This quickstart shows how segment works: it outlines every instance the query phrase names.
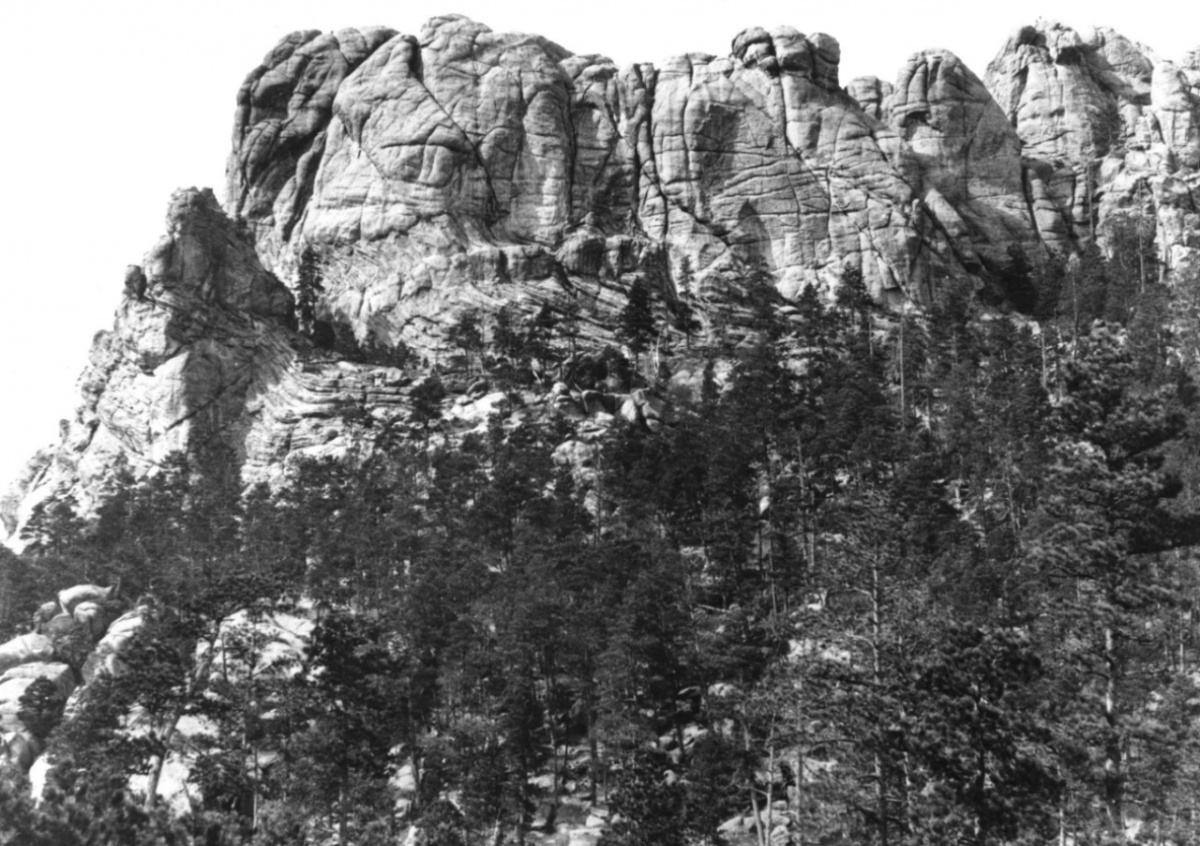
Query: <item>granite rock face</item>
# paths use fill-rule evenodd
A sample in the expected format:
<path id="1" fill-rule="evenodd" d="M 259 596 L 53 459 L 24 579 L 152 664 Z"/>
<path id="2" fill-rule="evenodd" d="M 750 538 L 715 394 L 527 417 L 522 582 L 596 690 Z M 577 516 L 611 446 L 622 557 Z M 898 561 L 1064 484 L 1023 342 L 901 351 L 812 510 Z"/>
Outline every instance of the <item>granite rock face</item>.
<path id="1" fill-rule="evenodd" d="M 278 479 L 298 456 L 362 454 L 370 439 L 343 414 L 348 406 L 380 428 L 407 424 L 418 379 L 401 369 L 337 360 L 293 331 L 299 258 L 308 246 L 319 254 L 323 286 L 315 316 L 385 349 L 400 341 L 432 361 L 451 354 L 445 330 L 465 310 L 577 308 L 581 346 L 613 343 L 612 318 L 634 281 L 649 282 L 667 302 L 687 296 L 706 333 L 714 330 L 713 312 L 735 313 L 730 294 L 766 281 L 791 298 L 810 282 L 828 293 L 848 269 L 858 270 L 881 303 L 930 302 L 944 283 L 1000 292 L 989 301 L 1005 310 L 1003 280 L 1015 253 L 1067 256 L 1094 238 L 1102 243 L 1130 221 L 1149 225 L 1166 269 L 1200 265 L 1200 51 L 1171 64 L 1110 30 L 1079 32 L 1051 22 L 1023 28 L 1009 39 L 981 79 L 947 50 L 914 53 L 893 81 L 839 79 L 840 44 L 829 35 L 751 28 L 736 35 L 727 56 L 693 54 L 621 68 L 599 55 L 577 55 L 540 36 L 498 33 L 460 16 L 443 16 L 410 35 L 385 28 L 293 33 L 278 43 L 239 90 L 224 211 L 209 191 L 179 191 L 169 205 L 166 236 L 126 276 L 113 330 L 98 334 L 80 388 L 84 402 L 55 447 L 42 451 L 0 502 L 0 520 L 11 537 L 40 502 L 71 494 L 86 513 L 117 465 L 147 474 L 174 451 L 227 462 L 248 482 Z M 599 428 L 617 414 L 658 425 L 652 403 L 631 391 L 572 381 L 561 373 L 548 402 L 573 419 Z M 447 404 L 447 417 L 473 427 L 492 395 L 463 386 Z"/>
<path id="2" fill-rule="evenodd" d="M 126 468 L 138 478 L 152 473 L 175 453 L 188 455 L 196 468 L 240 472 L 247 483 L 276 480 L 300 456 L 343 456 L 363 444 L 365 424 L 348 425 L 341 414 L 347 405 L 370 410 L 372 422 L 402 420 L 411 409 L 412 378 L 397 369 L 349 363 L 328 352 L 318 352 L 294 330 L 294 298 L 287 288 L 260 263 L 250 231 L 226 216 L 209 190 L 187 189 L 171 197 L 166 220 L 167 232 L 138 265 L 126 271 L 123 295 L 111 330 L 97 333 L 79 386 L 82 402 L 72 419 L 63 422 L 58 445 L 39 452 L 0 502 L 0 518 L 10 546 L 21 547 L 20 531 L 40 503 L 70 497 L 84 515 L 91 513 L 117 468 Z M 95 628 L 96 619 L 80 611 L 96 597 L 64 596 L 47 613 L 67 609 L 47 624 Z"/>
<path id="3" fill-rule="evenodd" d="M 33 507 L 48 498 L 71 493 L 86 512 L 115 466 L 123 463 L 145 473 L 170 453 L 208 450 L 237 458 L 248 419 L 245 410 L 254 397 L 273 385 L 294 354 L 285 322 L 292 320 L 293 297 L 286 287 L 259 263 L 252 238 L 224 215 L 211 191 L 177 191 L 168 207 L 166 235 L 147 253 L 143 266 L 126 273 L 126 288 L 111 330 L 99 333 L 94 340 L 88 365 L 78 382 L 83 401 L 72 420 L 64 423 L 58 448 L 38 457 L 5 502 L 3 518 L 10 533 L 27 519 Z"/>
<path id="4" fill-rule="evenodd" d="M 353 325 L 360 337 L 418 339 L 426 322 L 458 306 L 511 297 L 510 283 L 545 283 L 550 290 L 592 284 L 623 289 L 635 275 L 652 273 L 668 294 L 717 294 L 729 278 L 763 270 L 790 296 L 810 282 L 829 289 L 847 267 L 859 268 L 876 297 L 903 297 L 908 285 L 927 279 L 936 264 L 967 274 L 958 257 L 929 243 L 935 224 L 908 179 L 895 130 L 838 87 L 839 44 L 831 36 L 753 28 L 738 34 L 727 57 L 693 54 L 620 69 L 601 55 L 575 55 L 537 35 L 498 34 L 458 15 L 432 19 L 417 36 L 381 31 L 293 34 L 271 52 L 242 88 L 229 172 L 228 210 L 254 227 L 265 262 L 286 278 L 302 243 L 322 244 L 354 266 L 344 281 L 326 287 L 329 314 Z M 1028 240 L 1032 230 L 1016 226 L 1012 237 Z"/>
<path id="5" fill-rule="evenodd" d="M 274 215 L 285 238 L 292 230 L 307 201 L 313 175 L 324 146 L 324 131 L 329 122 L 335 97 L 346 76 L 395 33 L 385 28 L 346 30 L 324 35 L 315 31 L 294 32 L 279 43 L 260 67 L 250 74 L 239 93 L 234 142 L 237 149 L 229 168 L 229 176 L 255 188 L 239 198 L 237 212 L 256 219 Z"/>
<path id="6" fill-rule="evenodd" d="M 582 289 L 615 303 L 636 277 L 650 280 L 667 297 L 720 298 L 733 281 L 756 273 L 793 297 L 808 283 L 829 291 L 848 268 L 858 269 L 879 301 L 931 300 L 936 278 L 994 287 L 1012 263 L 1014 246 L 1035 260 L 1048 252 L 1066 255 L 1097 234 L 1098 222 L 1143 204 L 1161 217 L 1163 257 L 1182 239 L 1191 189 L 1178 172 L 1195 168 L 1199 155 L 1195 58 L 1173 66 L 1108 29 L 1080 33 L 1044 22 L 1013 34 L 982 80 L 947 50 L 914 53 L 892 83 L 866 77 L 839 87 L 839 43 L 829 35 L 753 27 L 734 36 L 728 56 L 692 54 L 621 68 L 599 55 L 576 55 L 540 36 L 498 33 L 458 15 L 432 18 L 416 36 L 382 29 L 294 33 L 274 48 L 241 88 L 229 173 L 227 211 L 249 222 L 266 266 L 291 279 L 302 246 L 319 245 L 332 265 L 323 311 L 364 339 L 437 348 L 438 325 L 464 308 L 490 308 L 512 299 L 542 303 Z"/>
<path id="7" fill-rule="evenodd" d="M 1134 220 L 1153 229 L 1163 268 L 1169 271 L 1195 259 L 1195 248 L 1188 233 L 1196 231 L 1200 159 L 1200 65 L 1194 52 L 1178 64 L 1158 58 L 1152 51 L 1106 28 L 1077 31 L 1056 22 L 1040 21 L 1013 34 L 987 69 L 986 84 L 1020 137 L 1027 190 L 1040 231 L 1059 244 L 1077 243 L 1097 236 L 1102 242 L 1114 228 Z"/>
<path id="8" fill-rule="evenodd" d="M 1026 200 L 1021 162 L 1022 142 L 982 81 L 952 53 L 942 50 L 926 50 L 911 56 L 892 85 L 873 78 L 855 79 L 846 89 L 869 115 L 888 124 L 897 137 L 891 152 L 893 162 L 918 195 L 923 210 L 924 240 L 936 250 L 943 267 L 960 268 L 974 275 L 1002 271 L 1010 262 L 1009 249 L 1014 246 L 1035 254 L 1041 251 L 1043 238 Z M 935 292 L 926 290 L 923 297 L 932 298 Z"/>

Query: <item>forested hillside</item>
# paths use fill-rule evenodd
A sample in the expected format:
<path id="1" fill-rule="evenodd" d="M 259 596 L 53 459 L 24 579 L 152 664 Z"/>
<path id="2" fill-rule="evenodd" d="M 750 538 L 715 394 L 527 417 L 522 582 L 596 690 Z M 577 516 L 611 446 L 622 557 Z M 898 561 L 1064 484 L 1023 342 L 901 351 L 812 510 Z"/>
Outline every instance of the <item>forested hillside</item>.
<path id="1" fill-rule="evenodd" d="M 0 842 L 19 844 L 579 843 L 941 844 L 1191 842 L 1199 838 L 1200 714 L 1197 397 L 1200 280 L 1179 274 L 1166 286 L 1137 238 L 1114 239 L 1110 258 L 1093 246 L 1068 264 L 1018 261 L 1010 281 L 1032 316 L 999 313 L 954 284 L 922 309 L 880 310 L 851 271 L 830 299 L 810 287 L 788 304 L 763 279 L 744 278 L 740 298 L 699 325 L 689 306 L 634 285 L 614 327 L 627 353 L 582 345 L 568 313 L 465 315 L 451 332 L 460 353 L 436 363 L 389 360 L 408 374 L 411 412 L 403 422 L 377 420 L 365 404 L 342 403 L 337 423 L 367 433 L 357 456 L 294 461 L 285 481 L 242 493 L 240 479 L 178 456 L 146 479 L 117 474 L 88 522 L 63 501 L 39 509 L 25 530 L 26 551 L 0 558 L 0 628 L 16 636 L 53 592 L 80 582 L 119 586 L 111 612 L 137 608 L 143 623 L 113 673 L 92 673 L 66 710 L 52 685 L 30 688 L 18 715 L 50 762 L 40 804 L 15 766 L 0 784 Z M 281 614 L 309 621 L 304 648 L 269 655 L 257 633 Z M 186 802 L 156 801 L 165 760 L 186 747 Z M 376 351 L 306 345 L 300 354 L 368 368 Z M 61 632 L 56 653 L 83 680 L 89 651 Z M 558 400 L 574 391 L 600 407 L 616 394 L 627 402 L 599 419 Z M 481 425 L 460 410 L 481 397 L 490 413 Z"/>
<path id="2" fill-rule="evenodd" d="M 164 235 L 126 275 L 112 329 L 95 335 L 76 411 L 0 501 L 0 759 L 0 845 L 377 846 L 881 846 L 1200 842 L 1200 240 L 1200 51 L 1172 63 L 1112 31 L 1040 22 L 1013 33 L 981 78 L 945 49 L 915 52 L 894 79 L 840 80 L 838 40 L 788 27 L 740 31 L 725 57 L 696 53 L 619 69 L 607 58 L 445 14 L 409 35 L 384 27 L 291 33 L 274 46 L 238 91 L 223 207 L 207 188 L 172 195 Z"/>

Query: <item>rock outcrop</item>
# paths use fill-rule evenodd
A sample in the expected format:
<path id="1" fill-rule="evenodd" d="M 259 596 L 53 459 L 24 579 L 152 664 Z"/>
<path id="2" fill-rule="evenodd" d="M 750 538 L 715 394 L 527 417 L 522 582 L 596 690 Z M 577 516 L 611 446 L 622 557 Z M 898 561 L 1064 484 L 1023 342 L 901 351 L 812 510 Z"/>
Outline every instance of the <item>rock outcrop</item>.
<path id="1" fill-rule="evenodd" d="M 706 333 L 728 323 L 736 295 L 765 281 L 790 298 L 811 283 L 828 292 L 848 270 L 857 269 L 881 303 L 928 302 L 948 283 L 984 290 L 989 304 L 1007 310 L 1005 279 L 1017 255 L 1069 254 L 1094 237 L 1102 242 L 1133 222 L 1156 241 L 1164 269 L 1199 264 L 1200 51 L 1172 64 L 1107 29 L 1080 33 L 1049 22 L 1024 28 L 1007 41 L 982 81 L 952 53 L 932 49 L 913 54 L 892 83 L 866 77 L 839 86 L 839 43 L 828 35 L 750 28 L 735 36 L 728 56 L 693 54 L 621 68 L 599 55 L 577 55 L 540 36 L 498 33 L 460 16 L 443 16 L 412 36 L 385 28 L 293 33 L 272 50 L 239 91 L 224 212 L 209 191 L 184 190 L 171 199 L 165 237 L 123 279 L 123 296 L 112 330 L 98 335 L 80 385 L 84 402 L 53 449 L 42 451 L 0 503 L 0 517 L 12 541 L 40 502 L 70 495 L 86 514 L 117 465 L 144 475 L 179 450 L 240 468 L 245 482 L 277 479 L 297 456 L 362 454 L 377 433 L 407 422 L 420 372 L 340 360 L 295 332 L 299 260 L 309 247 L 320 257 L 321 291 L 312 316 L 364 344 L 387 350 L 400 342 L 428 361 L 448 360 L 447 327 L 468 310 L 574 313 L 582 346 L 613 343 L 613 317 L 634 282 L 647 282 L 670 305 L 685 297 Z M 658 426 L 652 398 L 565 381 L 543 400 L 577 422 L 625 416 Z M 488 399 L 463 387 L 446 402 L 448 420 Z"/>
<path id="2" fill-rule="evenodd" d="M 366 335 L 395 339 L 454 303 L 501 296 L 508 283 L 546 280 L 567 286 L 596 279 L 619 282 L 630 274 L 657 267 L 671 293 L 709 291 L 728 277 L 761 269 L 792 295 L 809 281 L 829 288 L 847 267 L 859 267 L 876 296 L 900 295 L 912 279 L 925 279 L 931 257 L 923 240 L 929 223 L 899 162 L 895 133 L 838 87 L 839 45 L 831 36 L 751 29 L 738 34 L 727 57 L 692 54 L 621 69 L 600 55 L 577 56 L 540 37 L 497 33 L 457 15 L 431 19 L 417 37 L 380 30 L 293 34 L 271 52 L 242 88 L 229 172 L 228 211 L 251 222 L 267 263 L 286 276 L 299 244 L 314 243 L 352 251 L 356 275 L 329 288 L 328 309 Z M 932 154 L 952 158 L 957 149 Z"/>
<path id="3" fill-rule="evenodd" d="M 973 275 L 1000 275 L 1011 263 L 1010 249 L 1015 246 L 1028 253 L 1038 253 L 1044 236 L 1026 201 L 1021 162 L 1022 142 L 980 79 L 952 53 L 942 50 L 927 50 L 913 55 L 901 70 L 894 85 L 872 78 L 855 79 L 847 89 L 865 112 L 888 124 L 897 137 L 891 151 L 892 159 L 908 184 L 913 186 L 923 208 L 924 239 L 941 259 L 940 266 L 961 268 Z M 926 290 L 923 298 L 932 299 L 934 291 Z"/>
<path id="4" fill-rule="evenodd" d="M 162 613 L 172 614 L 151 602 L 131 608 L 115 596 L 116 590 L 84 583 L 60 592 L 57 601 L 48 602 L 35 614 L 33 630 L 0 644 L 0 761 L 29 771 L 34 796 L 41 796 L 52 761 L 46 761 L 44 738 L 34 724 L 27 725 L 22 700 L 33 684 L 41 679 L 53 685 L 53 696 L 39 700 L 35 716 L 43 719 L 60 714 L 66 721 L 78 716 L 89 685 L 106 676 L 118 679 L 129 670 L 123 660 L 139 630 Z M 199 684 L 211 700 L 248 678 L 286 677 L 297 672 L 306 660 L 314 624 L 311 607 L 235 612 L 215 622 L 214 629 L 196 645 L 195 666 L 207 670 Z M 206 719 L 177 715 L 157 789 L 159 797 L 179 811 L 189 808 L 187 780 L 196 756 L 196 743 L 210 738 L 218 729 Z M 136 708 L 124 716 L 123 730 L 132 735 L 146 735 L 161 727 L 162 714 L 147 714 Z M 146 790 L 147 776 L 139 775 L 130 780 L 133 789 Z M 66 629 L 66 621 L 74 620 L 76 628 Z"/>
<path id="5" fill-rule="evenodd" d="M 250 222 L 267 265 L 289 277 L 302 244 L 324 245 L 334 266 L 324 305 L 331 317 L 380 342 L 437 343 L 432 325 L 457 310 L 526 296 L 543 303 L 566 291 L 623 291 L 636 276 L 650 279 L 668 295 L 720 296 L 731 280 L 763 272 L 789 297 L 809 283 L 829 289 L 847 268 L 859 268 L 876 298 L 929 300 L 934 280 L 949 277 L 997 287 L 1013 262 L 1014 246 L 1035 260 L 1050 251 L 1064 256 L 1097 234 L 1097 223 L 1139 207 L 1176 209 L 1162 219 L 1164 259 L 1183 238 L 1191 188 L 1178 171 L 1195 169 L 1199 143 L 1193 58 L 1173 66 L 1108 29 L 1079 34 L 1055 23 L 1026 27 L 1013 36 L 989 68 L 986 85 L 952 53 L 933 49 L 913 55 L 892 84 L 869 77 L 838 87 L 839 44 L 828 35 L 750 28 L 736 35 L 728 57 L 693 54 L 620 69 L 599 55 L 575 55 L 539 36 L 496 33 L 459 15 L 430 20 L 417 36 L 380 29 L 293 33 L 271 52 L 242 88 L 229 172 L 228 211 Z"/>
<path id="6" fill-rule="evenodd" d="M 1170 270 L 1192 260 L 1194 233 L 1200 220 L 1196 215 L 1200 186 L 1200 67 L 1195 52 L 1179 64 L 1160 59 L 1151 51 L 1106 28 L 1077 31 L 1056 22 L 1041 21 L 1014 34 L 989 66 L 986 77 L 989 90 L 1020 137 L 1026 188 L 1039 229 L 1058 244 L 1111 236 L 1113 229 L 1134 221 L 1154 231 L 1163 269 Z"/>
<path id="7" fill-rule="evenodd" d="M 126 464 L 143 474 L 171 453 L 209 451 L 237 459 L 249 402 L 276 383 L 294 354 L 286 324 L 292 319 L 293 298 L 288 289 L 259 263 L 252 238 L 224 215 L 211 191 L 178 191 L 168 207 L 167 233 L 146 256 L 143 267 L 125 275 L 143 278 L 132 289 L 127 285 L 111 331 L 97 334 L 79 385 L 83 401 L 74 418 L 65 424 L 60 447 L 19 480 L 24 496 L 10 496 L 4 518 L 10 532 L 27 519 L 32 509 L 48 497 L 72 494 L 86 512 L 116 465 Z"/>
<path id="8" fill-rule="evenodd" d="M 27 770 L 43 750 L 43 740 L 22 716 L 22 699 L 36 682 L 43 680 L 50 683 L 61 708 L 77 688 L 77 672 L 65 661 L 64 652 L 73 652 L 80 643 L 95 644 L 104 637 L 110 612 L 119 603 L 111 598 L 113 590 L 93 585 L 79 585 L 61 592 L 57 601 L 49 602 L 35 613 L 33 630 L 0 644 L 0 760 L 6 755 L 8 762 Z"/>

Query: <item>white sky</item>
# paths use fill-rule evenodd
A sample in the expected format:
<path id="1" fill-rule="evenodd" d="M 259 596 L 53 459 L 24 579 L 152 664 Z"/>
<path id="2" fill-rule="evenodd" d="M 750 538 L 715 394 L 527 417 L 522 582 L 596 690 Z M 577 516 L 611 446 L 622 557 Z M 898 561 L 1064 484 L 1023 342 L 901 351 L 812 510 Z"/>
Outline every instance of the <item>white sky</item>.
<path id="1" fill-rule="evenodd" d="M 6 322 L 0 333 L 0 488 L 4 487 L 34 450 L 57 439 L 57 420 L 71 417 L 78 402 L 75 385 L 95 331 L 109 327 L 121 294 L 124 267 L 140 259 L 162 233 L 166 202 L 175 187 L 213 186 L 220 199 L 236 94 L 241 81 L 282 35 L 294 30 L 382 24 L 413 34 L 433 15 L 458 11 L 499 31 L 536 31 L 575 52 L 606 54 L 620 64 L 660 60 L 684 52 L 728 53 L 730 40 L 744 27 L 789 24 L 805 33 L 832 33 L 842 45 L 842 81 L 868 73 L 892 80 L 909 53 L 934 46 L 954 50 L 980 77 L 1011 31 L 1043 14 L 1073 26 L 1107 25 L 1175 60 L 1200 43 L 1200 7 L 1172 0 L 966 2 L 962 0 L 781 2 L 777 0 L 609 0 L 599 3 L 390 0 L 4 0 L 0 26 L 6 37 L 0 122 L 0 287 Z"/>

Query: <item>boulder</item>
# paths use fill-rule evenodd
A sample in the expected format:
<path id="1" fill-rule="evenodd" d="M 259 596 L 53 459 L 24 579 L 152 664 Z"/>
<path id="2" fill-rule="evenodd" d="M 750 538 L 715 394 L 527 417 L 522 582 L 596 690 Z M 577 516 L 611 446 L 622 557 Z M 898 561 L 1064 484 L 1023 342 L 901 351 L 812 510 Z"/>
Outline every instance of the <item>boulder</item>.
<path id="1" fill-rule="evenodd" d="M 53 618 L 44 625 L 43 632 L 52 639 L 60 642 L 73 636 L 80 632 L 90 635 L 90 628 L 85 624 L 78 622 L 71 613 L 62 613 Z"/>
<path id="2" fill-rule="evenodd" d="M 120 616 L 108 626 L 106 631 L 84 664 L 82 674 L 85 684 L 91 683 L 98 675 L 120 675 L 121 668 L 120 656 L 126 651 L 133 637 L 143 624 L 148 609 L 144 606 L 140 606 Z"/>
<path id="3" fill-rule="evenodd" d="M 12 667 L 25 663 L 34 662 L 47 662 L 52 660 L 55 654 L 53 642 L 45 635 L 38 633 L 30 633 L 16 637 L 0 646 L 0 672 L 6 671 Z"/>
<path id="4" fill-rule="evenodd" d="M 18 767 L 23 770 L 28 770 L 42 752 L 44 745 L 42 741 L 24 731 L 13 733 L 3 738 L 3 742 L 9 763 Z"/>
<path id="5" fill-rule="evenodd" d="M 64 700 L 72 693 L 75 687 L 74 675 L 70 667 L 65 663 L 33 662 L 18 665 L 7 670 L 0 675 L 0 687 L 9 680 L 18 679 L 30 679 L 45 678 L 53 683 Z"/>
<path id="6" fill-rule="evenodd" d="M 621 402 L 618 413 L 622 418 L 631 423 L 644 422 L 641 413 L 641 408 L 633 396 L 626 396 Z"/>
<path id="7" fill-rule="evenodd" d="M 101 603 L 92 601 L 84 601 L 76 605 L 72 616 L 77 624 L 86 627 L 93 640 L 98 640 L 104 635 L 109 623 L 109 613 Z"/>
<path id="8" fill-rule="evenodd" d="M 30 796 L 38 803 L 43 797 L 49 772 L 53 765 L 48 755 L 38 755 L 29 768 L 28 776 L 30 781 Z"/>
<path id="9" fill-rule="evenodd" d="M 49 601 L 41 605 L 34 614 L 32 622 L 35 631 L 41 631 L 43 625 L 63 611 L 58 601 Z"/>
<path id="10" fill-rule="evenodd" d="M 92 584 L 83 584 L 59 591 L 58 602 L 65 614 L 71 614 L 77 605 L 83 602 L 101 602 L 108 599 L 113 591 L 113 587 L 102 587 Z"/>

